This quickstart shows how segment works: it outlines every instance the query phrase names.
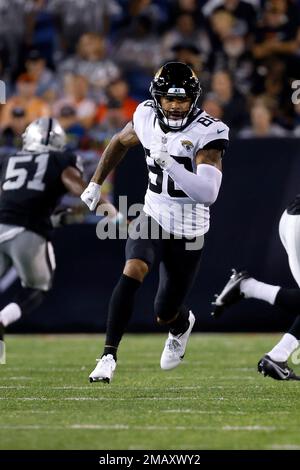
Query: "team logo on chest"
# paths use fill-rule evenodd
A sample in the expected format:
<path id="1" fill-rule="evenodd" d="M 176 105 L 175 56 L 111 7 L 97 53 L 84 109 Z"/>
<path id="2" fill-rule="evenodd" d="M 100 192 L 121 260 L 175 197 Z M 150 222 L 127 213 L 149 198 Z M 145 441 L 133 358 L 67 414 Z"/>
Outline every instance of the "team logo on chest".
<path id="1" fill-rule="evenodd" d="M 181 143 L 184 148 L 188 151 L 191 151 L 194 147 L 193 143 L 191 141 L 187 140 L 182 140 Z"/>

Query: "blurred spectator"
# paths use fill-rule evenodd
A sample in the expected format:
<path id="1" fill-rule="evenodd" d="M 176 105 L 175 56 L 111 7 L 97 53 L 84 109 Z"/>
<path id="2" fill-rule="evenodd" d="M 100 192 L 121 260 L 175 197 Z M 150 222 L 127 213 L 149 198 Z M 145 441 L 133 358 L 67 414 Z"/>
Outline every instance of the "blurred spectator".
<path id="1" fill-rule="evenodd" d="M 250 112 L 251 126 L 243 129 L 239 132 L 238 136 L 242 138 L 250 138 L 279 137 L 283 137 L 287 135 L 287 132 L 282 128 L 276 124 L 272 124 L 272 113 L 267 107 L 262 104 L 258 104 L 253 106 Z"/>
<path id="2" fill-rule="evenodd" d="M 266 0 L 264 11 L 261 19 L 256 30 L 256 35 L 255 44 L 253 48 L 254 57 L 258 60 L 262 60 L 268 57 L 276 55 L 283 57 L 284 59 L 291 58 L 295 55 L 299 47 L 299 8 L 293 3 L 288 0 Z M 296 75 L 299 69 L 291 74 Z M 299 60 L 296 62 L 299 67 Z"/>
<path id="3" fill-rule="evenodd" d="M 195 16 L 200 12 L 199 7 L 199 2 L 196 0 L 175 0 L 174 9 L 175 13 L 187 13 L 192 14 Z"/>
<path id="4" fill-rule="evenodd" d="M 235 87 L 237 91 L 244 95 L 248 94 L 251 90 L 253 77 L 255 69 L 252 54 L 247 48 L 246 38 L 237 33 L 233 30 L 230 34 L 223 39 L 223 46 L 211 54 L 210 63 L 212 70 L 216 70 L 227 69 L 233 78 Z"/>
<path id="5" fill-rule="evenodd" d="M 148 18 L 153 26 L 154 33 L 160 34 L 168 27 L 170 15 L 172 10 L 172 5 L 169 1 L 157 0 L 118 0 L 122 8 L 122 17 L 113 23 L 112 28 L 112 35 L 114 39 L 126 36 L 126 31 L 131 28 L 132 25 L 138 17 L 143 16 Z"/>
<path id="6" fill-rule="evenodd" d="M 172 60 L 185 63 L 189 65 L 194 70 L 195 74 L 199 77 L 201 84 L 202 89 L 205 91 L 209 88 L 210 79 L 210 75 L 206 67 L 204 67 L 202 55 L 201 56 L 200 51 L 195 45 L 188 43 L 179 43 L 174 45 L 172 49 L 173 55 L 171 58 Z"/>
<path id="7" fill-rule="evenodd" d="M 139 102 L 129 96 L 129 89 L 128 84 L 125 79 L 119 78 L 109 84 L 107 88 L 107 94 L 108 102 L 99 105 L 96 116 L 96 122 L 101 123 L 106 119 L 111 103 L 115 102 L 115 107 L 119 109 L 119 113 L 122 113 L 124 123 L 131 120 L 134 112 Z"/>
<path id="8" fill-rule="evenodd" d="M 206 94 L 205 98 L 202 104 L 202 108 L 206 111 L 206 113 L 213 117 L 217 119 L 223 120 L 223 109 L 217 97 L 213 93 L 209 93 L 207 94 Z"/>
<path id="9" fill-rule="evenodd" d="M 5 56 L 6 66 L 9 68 L 10 72 L 14 71 L 18 68 L 20 60 L 20 54 L 25 27 L 24 26 L 24 7 L 25 3 L 24 0 L 0 0 L 0 42 L 2 43 L 3 51 L 5 50 L 6 55 Z"/>
<path id="10" fill-rule="evenodd" d="M 149 98 L 148 85 L 155 70 L 157 70 L 161 63 L 161 54 L 160 39 L 155 33 L 154 27 L 152 21 L 145 15 L 135 17 L 128 27 L 119 35 L 114 46 L 114 56 L 118 64 L 129 82 L 130 88 L 133 92 L 133 97 L 138 100 L 142 101 Z"/>
<path id="11" fill-rule="evenodd" d="M 285 127 L 292 128 L 293 105 L 290 98 L 291 94 L 291 89 L 290 82 L 287 75 L 287 66 L 285 62 L 278 57 L 272 56 L 264 60 L 264 64 L 257 68 L 257 72 L 254 79 L 252 91 L 254 95 L 263 95 L 270 101 L 272 101 L 277 123 L 281 124 Z"/>
<path id="12" fill-rule="evenodd" d="M 44 100 L 36 96 L 36 92 L 37 84 L 33 77 L 27 73 L 24 73 L 19 76 L 17 80 L 17 94 L 11 96 L 3 107 L 2 113 L 0 119 L 0 125 L 2 129 L 9 125 L 11 114 L 13 108 L 20 107 L 24 109 L 26 114 L 27 122 L 28 124 L 37 118 L 50 115 L 50 109 Z"/>
<path id="13" fill-rule="evenodd" d="M 204 30 L 199 28 L 196 22 L 196 18 L 190 14 L 186 13 L 182 13 L 176 18 L 176 22 L 174 27 L 164 34 L 161 44 L 162 52 L 163 57 L 166 58 L 170 57 L 173 47 L 178 44 L 183 44 L 187 43 L 193 46 L 202 53 L 206 58 L 210 50 L 210 45 L 208 37 Z"/>
<path id="14" fill-rule="evenodd" d="M 61 107 L 59 114 L 58 120 L 61 125 L 65 131 L 67 138 L 67 148 L 71 150 L 75 150 L 81 147 L 81 142 L 85 135 L 85 129 L 79 120 L 77 116 L 76 109 L 70 105 L 65 105 Z"/>
<path id="15" fill-rule="evenodd" d="M 226 11 L 217 11 L 210 17 L 207 26 L 211 48 L 207 64 L 210 71 L 216 70 L 216 59 L 220 54 L 224 54 L 223 47 L 225 40 L 233 34 L 235 30 L 234 31 L 235 22 L 234 18 L 231 14 Z"/>
<path id="16" fill-rule="evenodd" d="M 47 0 L 26 0 L 25 9 L 25 37 L 27 48 L 35 48 L 39 50 L 47 61 L 47 65 L 53 68 L 54 66 L 54 57 L 55 45 L 57 41 L 57 36 L 58 24 L 57 17 L 54 12 L 51 1 Z"/>
<path id="17" fill-rule="evenodd" d="M 68 73 L 72 73 L 86 77 L 95 99 L 99 101 L 103 98 L 104 93 L 103 91 L 110 81 L 115 79 L 120 74 L 119 69 L 113 61 L 107 58 L 106 45 L 106 39 L 101 35 L 93 33 L 87 33 L 82 35 L 77 46 L 77 52 L 75 56 L 72 56 L 61 63 L 59 69 L 61 75 L 63 76 Z"/>
<path id="18" fill-rule="evenodd" d="M 16 107 L 11 109 L 9 120 L 6 127 L 4 127 L 1 133 L 1 138 L 0 142 L 2 147 L 17 148 L 21 148 L 22 144 L 22 135 L 26 127 L 28 122 L 25 109 L 21 107 Z"/>
<path id="19" fill-rule="evenodd" d="M 38 49 L 33 49 L 28 52 L 25 64 L 26 71 L 33 77 L 37 84 L 36 95 L 44 98 L 48 102 L 52 102 L 58 91 L 58 83 L 56 79 L 55 75 L 50 69 L 46 67 L 46 61 Z"/>
<path id="20" fill-rule="evenodd" d="M 244 125 L 246 118 L 246 111 L 245 109 L 246 105 L 244 97 L 235 90 L 229 73 L 223 70 L 215 73 L 212 77 L 212 86 L 211 90 L 215 95 L 223 110 L 223 120 L 231 129 L 232 135 Z"/>
<path id="21" fill-rule="evenodd" d="M 99 150 L 107 136 L 123 122 L 129 121 L 137 102 L 149 98 L 148 85 L 154 71 L 168 59 L 188 63 L 199 77 L 204 91 L 212 89 L 202 105 L 213 116 L 220 117 L 232 127 L 234 135 L 250 118 L 245 101 L 253 101 L 255 109 L 260 103 L 272 111 L 272 123 L 299 134 L 298 114 L 291 101 L 291 79 L 299 79 L 300 61 L 300 0 L 50 0 L 0 0 L 0 79 L 5 82 L 8 103 L 0 108 L 0 126 L 10 129 L 9 120 L 16 119 L 13 127 L 23 120 L 28 121 L 50 113 L 52 109 L 68 131 L 70 145 L 84 147 L 87 152 Z M 14 108 L 24 108 L 24 116 L 11 116 Z M 52 71 L 55 65 L 59 72 Z"/>
<path id="22" fill-rule="evenodd" d="M 59 19 L 59 30 L 61 34 L 61 44 L 66 53 L 74 53 L 74 46 L 83 34 L 88 33 L 95 33 L 106 34 L 109 32 L 110 24 L 110 19 L 112 15 L 120 13 L 121 9 L 117 2 L 113 0 L 52 0 L 53 8 Z"/>
<path id="23" fill-rule="evenodd" d="M 214 49 L 215 46 L 222 47 L 222 43 L 225 38 L 231 35 L 234 29 L 235 25 L 235 20 L 232 14 L 226 11 L 217 11 L 210 17 L 211 35 L 212 48 Z"/>
<path id="24" fill-rule="evenodd" d="M 246 1 L 242 0 L 223 0 L 219 2 L 215 2 L 215 6 L 214 7 L 210 1 L 203 9 L 203 13 L 207 16 L 209 16 L 218 11 L 224 11 L 230 13 L 235 20 L 236 26 L 238 28 L 240 36 L 249 36 L 249 33 L 253 33 L 255 29 L 257 18 L 257 14 L 256 10 L 253 5 Z"/>
<path id="25" fill-rule="evenodd" d="M 193 16 L 197 25 L 199 25 L 202 21 L 202 15 L 200 6 L 200 2 L 197 0 L 174 0 L 172 3 L 172 7 L 171 11 L 169 15 L 170 19 L 169 28 L 176 23 L 176 19 L 183 14 L 187 14 Z"/>
<path id="26" fill-rule="evenodd" d="M 68 105 L 72 107 L 76 110 L 76 116 L 79 122 L 86 128 L 88 128 L 92 126 L 94 120 L 96 108 L 95 102 L 88 97 L 88 81 L 86 77 L 78 74 L 69 74 L 65 76 L 64 95 L 63 97 L 53 104 L 53 110 L 54 116 L 59 117 L 61 114 L 61 110 L 64 106 Z"/>
<path id="27" fill-rule="evenodd" d="M 136 17 L 128 27 L 117 40 L 115 47 L 115 57 L 118 64 L 126 70 L 132 68 L 137 68 L 148 72 L 152 74 L 154 69 L 158 68 L 161 62 L 161 50 L 159 38 L 156 36 L 151 19 L 144 15 L 141 15 Z"/>
<path id="28" fill-rule="evenodd" d="M 203 5 L 202 7 L 203 15 L 208 16 L 217 8 L 224 5 L 225 0 L 202 0 Z M 244 3 L 249 4 L 254 7 L 254 8 L 257 12 L 261 7 L 265 0 L 244 0 Z"/>
<path id="29" fill-rule="evenodd" d="M 106 138 L 110 137 L 124 127 L 124 126 L 127 121 L 124 115 L 121 107 L 121 103 L 117 100 L 113 99 L 110 99 L 107 104 L 106 108 L 106 112 L 104 117 L 98 127 L 101 131 L 101 132 L 106 134 Z"/>

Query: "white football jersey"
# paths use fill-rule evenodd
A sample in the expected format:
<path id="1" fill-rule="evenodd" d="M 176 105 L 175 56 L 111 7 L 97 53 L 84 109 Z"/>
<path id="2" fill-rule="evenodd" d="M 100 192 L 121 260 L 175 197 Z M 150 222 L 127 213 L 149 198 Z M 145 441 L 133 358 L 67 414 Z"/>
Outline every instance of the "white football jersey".
<path id="1" fill-rule="evenodd" d="M 164 134 L 159 125 L 154 111 L 152 99 L 139 104 L 134 114 L 133 121 L 134 129 L 145 151 L 149 175 L 149 182 L 144 203 L 144 211 L 158 222 L 165 231 L 179 236 L 192 237 L 205 234 L 209 228 L 209 207 L 195 202 L 184 193 L 173 180 L 150 156 L 150 145 L 153 133 L 161 132 L 169 154 L 189 171 L 196 173 L 195 157 L 198 151 L 203 148 L 210 142 L 221 139 L 228 140 L 229 128 L 221 121 L 210 116 L 204 111 L 199 109 L 191 123 L 181 131 L 170 131 Z"/>

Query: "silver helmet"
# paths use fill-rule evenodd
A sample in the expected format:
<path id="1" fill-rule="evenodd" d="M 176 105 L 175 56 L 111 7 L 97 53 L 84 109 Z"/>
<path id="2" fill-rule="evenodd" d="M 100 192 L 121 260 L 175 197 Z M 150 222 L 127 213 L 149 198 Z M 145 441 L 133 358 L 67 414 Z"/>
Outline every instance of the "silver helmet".
<path id="1" fill-rule="evenodd" d="M 54 150 L 58 151 L 63 150 L 66 143 L 66 135 L 63 129 L 59 123 L 56 119 L 46 117 L 42 117 L 33 121 L 31 124 L 29 124 L 22 135 L 23 141 L 23 149 L 26 150 L 37 152 L 48 150 Z"/>

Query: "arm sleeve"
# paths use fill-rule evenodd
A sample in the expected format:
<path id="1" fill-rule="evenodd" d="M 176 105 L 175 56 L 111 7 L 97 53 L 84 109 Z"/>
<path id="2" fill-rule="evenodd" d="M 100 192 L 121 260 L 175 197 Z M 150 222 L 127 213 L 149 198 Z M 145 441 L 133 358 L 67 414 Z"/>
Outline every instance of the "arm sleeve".
<path id="1" fill-rule="evenodd" d="M 192 173 L 184 168 L 184 167 L 174 160 L 170 167 L 166 171 L 178 185 L 191 199 L 197 203 L 208 205 L 208 206 L 212 204 L 216 201 L 222 180 L 222 172 L 212 165 L 204 164 L 199 164 L 197 167 L 197 174 Z"/>
<path id="2" fill-rule="evenodd" d="M 72 152 L 65 152 L 63 153 L 58 155 L 57 160 L 59 164 L 62 171 L 68 167 L 70 166 L 75 168 L 79 171 L 82 176 L 83 172 L 83 164 L 81 156 Z"/>

